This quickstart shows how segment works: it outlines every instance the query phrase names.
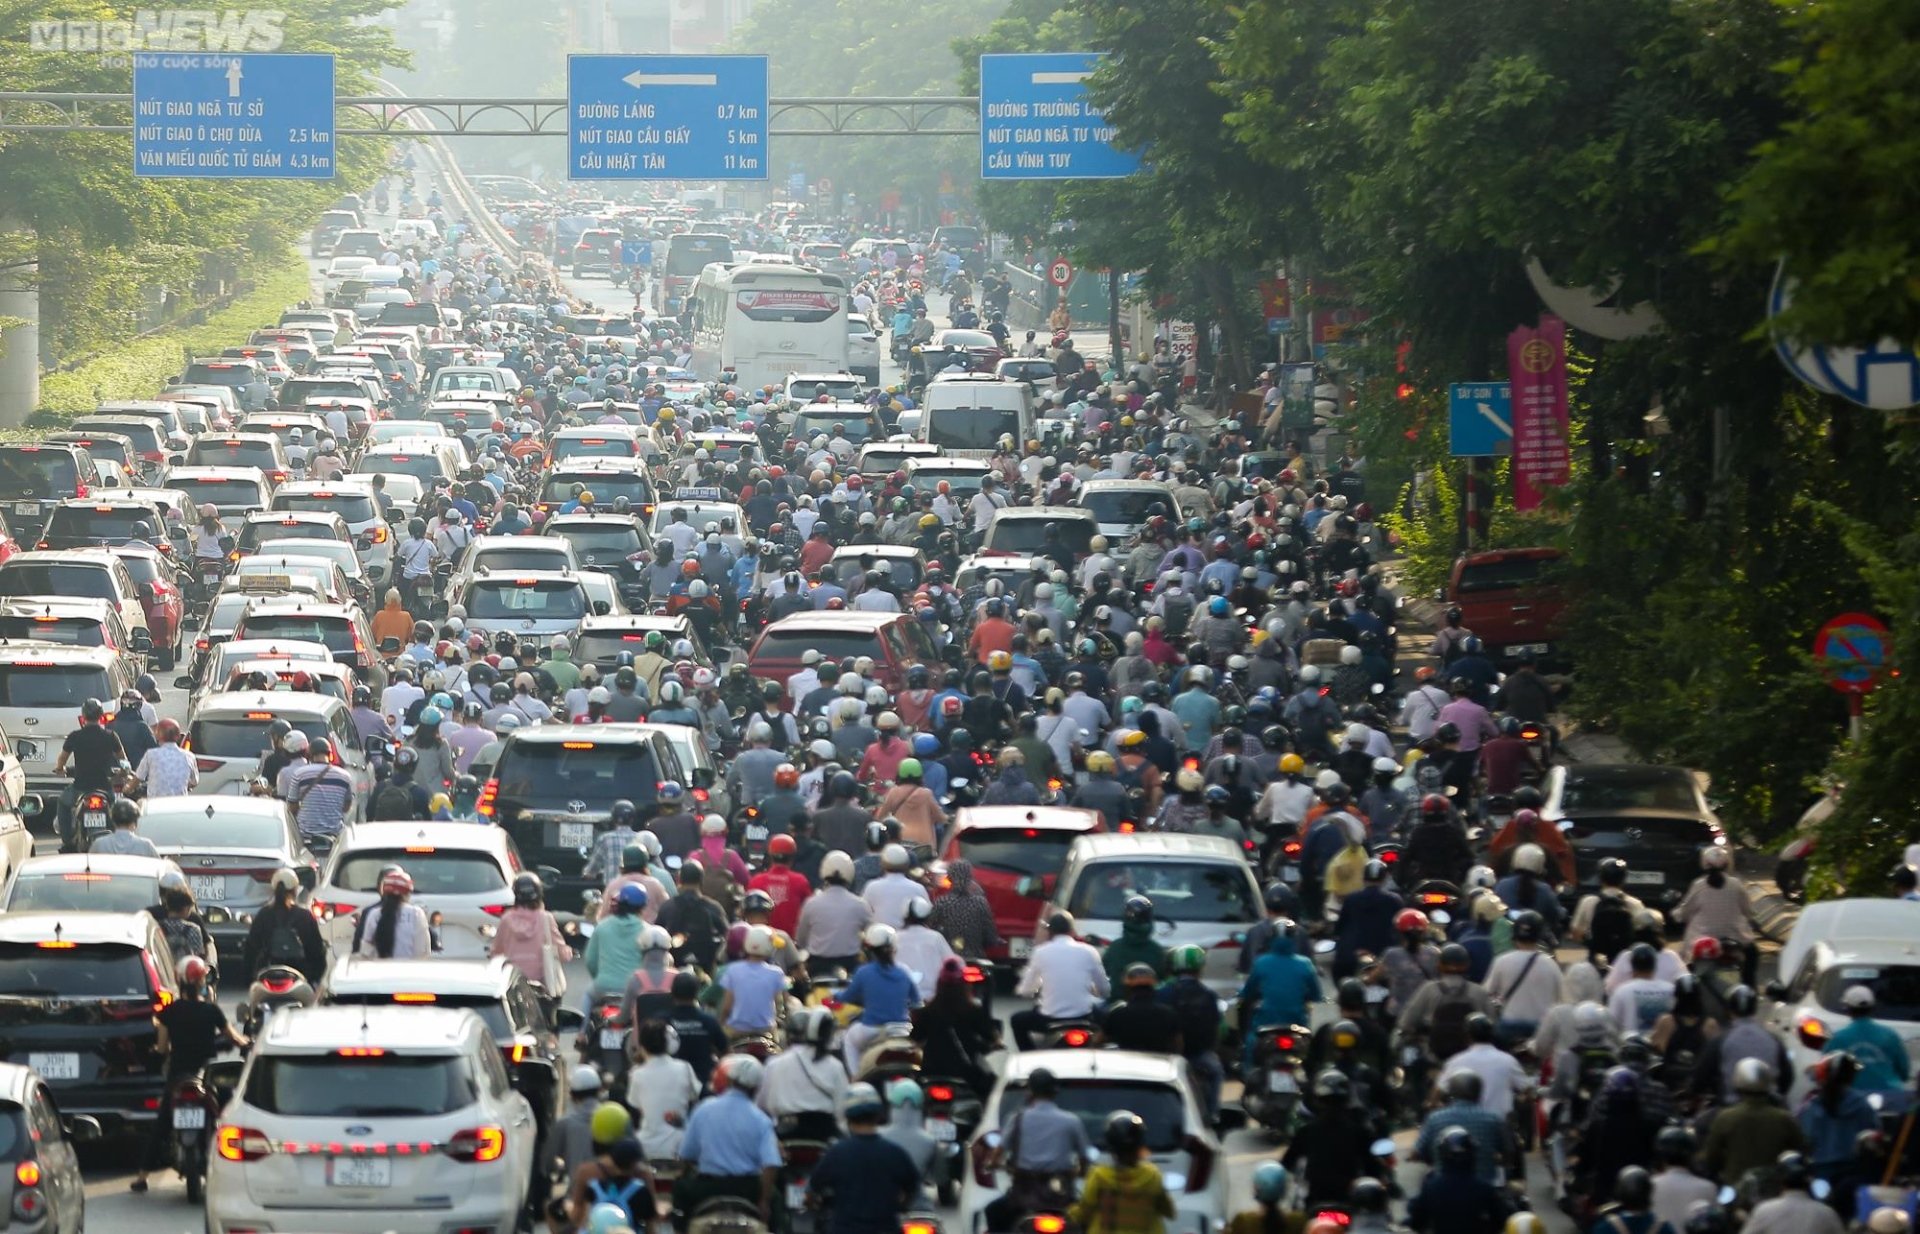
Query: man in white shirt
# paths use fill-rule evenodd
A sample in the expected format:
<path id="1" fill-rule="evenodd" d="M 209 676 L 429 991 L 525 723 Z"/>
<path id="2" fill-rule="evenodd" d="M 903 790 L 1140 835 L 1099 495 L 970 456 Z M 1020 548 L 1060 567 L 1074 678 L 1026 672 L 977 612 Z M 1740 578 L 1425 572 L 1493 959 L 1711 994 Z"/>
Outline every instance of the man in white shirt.
<path id="1" fill-rule="evenodd" d="M 908 906 L 914 899 L 926 896 L 926 889 L 906 874 L 912 860 L 908 851 L 902 844 L 888 844 L 882 849 L 881 858 L 883 874 L 868 883 L 861 894 L 873 913 L 874 921 L 899 929 L 905 924 Z"/>
<path id="2" fill-rule="evenodd" d="M 1482 984 L 1500 1007 L 1500 1030 L 1503 1038 L 1514 1041 L 1530 1038 L 1548 1010 L 1560 1000 L 1561 971 L 1555 959 L 1538 948 L 1542 924 L 1536 913 L 1522 913 L 1512 928 L 1513 949 L 1495 958 Z"/>
<path id="3" fill-rule="evenodd" d="M 1056 1020 L 1093 1019 L 1096 1007 L 1110 995 L 1110 983 L 1097 949 L 1074 938 L 1075 925 L 1071 913 L 1056 912 L 1047 920 L 1048 941 L 1033 950 L 1016 990 L 1018 996 L 1037 999 L 1035 1007 L 1013 1014 L 1009 1023 L 1018 1049 L 1032 1050 L 1034 1033 L 1046 1031 Z"/>
<path id="4" fill-rule="evenodd" d="M 973 529 L 977 535 L 985 531 L 994 513 L 1006 505 L 1006 498 L 998 489 L 998 481 L 990 475 L 983 479 L 981 488 L 970 501 L 968 507 L 974 523 Z"/>
<path id="5" fill-rule="evenodd" d="M 1471 1045 L 1447 1061 L 1447 1073 L 1465 1070 L 1476 1073 L 1482 1081 L 1481 1107 L 1505 1120 L 1511 1113 L 1515 1097 L 1529 1091 L 1533 1082 L 1514 1057 L 1494 1044 L 1495 1027 L 1488 1017 L 1478 1014 L 1469 1017 L 1466 1025 Z"/>
<path id="6" fill-rule="evenodd" d="M 1672 1009 L 1674 1002 L 1674 983 L 1656 977 L 1658 950 L 1650 944 L 1635 945 L 1628 954 L 1632 976 L 1609 995 L 1608 1010 L 1610 1017 L 1623 1034 L 1650 1033 L 1658 1019 Z"/>
<path id="7" fill-rule="evenodd" d="M 1439 723 L 1439 711 L 1450 702 L 1447 693 L 1432 683 L 1433 671 L 1429 668 L 1423 668 L 1418 672 L 1425 675 L 1418 686 L 1406 696 L 1399 721 L 1407 728 L 1411 742 L 1418 743 L 1432 736 Z"/>

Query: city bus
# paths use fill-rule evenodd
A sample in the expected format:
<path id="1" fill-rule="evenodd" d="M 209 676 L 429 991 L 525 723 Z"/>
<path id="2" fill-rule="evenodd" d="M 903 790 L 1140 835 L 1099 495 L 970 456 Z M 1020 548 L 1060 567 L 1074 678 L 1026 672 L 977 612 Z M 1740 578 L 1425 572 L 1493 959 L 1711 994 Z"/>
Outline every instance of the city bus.
<path id="1" fill-rule="evenodd" d="M 705 267 L 714 262 L 733 262 L 732 243 L 726 235 L 688 232 L 655 241 L 651 291 L 654 311 L 669 316 L 678 316 L 688 295 Z"/>
<path id="2" fill-rule="evenodd" d="M 749 388 L 770 384 L 781 386 L 790 373 L 844 373 L 849 354 L 845 279 L 799 265 L 713 264 L 704 269 L 692 293 L 692 370 L 699 380 L 717 380 L 729 369 L 737 385 Z"/>

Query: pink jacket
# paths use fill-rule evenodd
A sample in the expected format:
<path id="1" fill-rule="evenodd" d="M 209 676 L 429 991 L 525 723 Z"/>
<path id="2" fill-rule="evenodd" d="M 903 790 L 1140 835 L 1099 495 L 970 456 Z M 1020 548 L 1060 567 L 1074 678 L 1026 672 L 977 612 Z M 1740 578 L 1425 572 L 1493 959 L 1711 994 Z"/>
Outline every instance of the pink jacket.
<path id="1" fill-rule="evenodd" d="M 551 944 L 558 960 L 563 963 L 573 958 L 559 931 L 555 918 L 547 910 L 515 906 L 508 909 L 502 916 L 490 950 L 491 956 L 504 956 L 531 981 L 544 984 L 547 980 L 544 953 L 546 945 Z"/>
<path id="2" fill-rule="evenodd" d="M 751 877 L 751 872 L 740 855 L 726 846 L 726 836 L 704 836 L 695 855 L 702 864 L 710 868 L 718 861 L 740 888 L 745 888 Z"/>

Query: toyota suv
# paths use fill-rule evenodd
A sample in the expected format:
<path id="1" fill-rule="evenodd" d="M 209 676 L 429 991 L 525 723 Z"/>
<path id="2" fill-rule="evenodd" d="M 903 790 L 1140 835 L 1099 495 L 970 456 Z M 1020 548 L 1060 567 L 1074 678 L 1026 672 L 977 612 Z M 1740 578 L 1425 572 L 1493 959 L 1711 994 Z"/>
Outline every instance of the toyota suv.
<path id="1" fill-rule="evenodd" d="M 0 444 L 0 494 L 6 495 L 8 516 L 23 538 L 35 539 L 54 502 L 67 497 L 87 497 L 101 488 L 101 478 L 89 452 L 83 447 L 69 443 L 43 444 Z"/>
<path id="2" fill-rule="evenodd" d="M 1554 548 L 1500 549 L 1458 557 L 1440 599 L 1462 611 L 1462 624 L 1482 640 L 1487 654 L 1504 668 L 1526 657 L 1545 662 L 1559 657 L 1564 631 L 1565 600 L 1552 576 L 1565 554 Z"/>
<path id="3" fill-rule="evenodd" d="M 509 737 L 479 799 L 478 813 L 504 828 L 526 860 L 554 868 L 559 876 L 547 882 L 548 906 L 575 908 L 581 893 L 601 883 L 580 876 L 597 835 L 606 828 L 613 802 L 624 799 L 634 802 L 644 819 L 657 798 L 657 785 L 669 779 L 684 784 L 689 779 L 665 734 L 631 723 L 587 726 L 545 726 L 516 730 Z"/>

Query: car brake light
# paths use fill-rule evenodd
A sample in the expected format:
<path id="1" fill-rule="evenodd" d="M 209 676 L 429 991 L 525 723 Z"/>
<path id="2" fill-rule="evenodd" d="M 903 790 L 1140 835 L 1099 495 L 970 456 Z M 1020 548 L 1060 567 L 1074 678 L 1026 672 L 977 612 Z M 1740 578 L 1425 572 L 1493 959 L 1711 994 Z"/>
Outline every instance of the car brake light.
<path id="1" fill-rule="evenodd" d="M 454 1136 L 447 1146 L 447 1155 L 457 1160 L 479 1163 L 488 1163 L 499 1159 L 504 1153 L 505 1134 L 503 1129 L 495 1124 L 461 1131 Z"/>
<path id="2" fill-rule="evenodd" d="M 222 760 L 198 755 L 195 760 L 197 770 L 201 772 L 213 772 L 218 770 L 224 765 Z"/>
<path id="3" fill-rule="evenodd" d="M 437 994 L 423 992 L 401 992 L 393 995 L 393 999 L 396 1003 L 417 1004 L 429 1004 L 437 1001 Z"/>
<path id="4" fill-rule="evenodd" d="M 368 1057 L 383 1057 L 386 1053 L 386 1049 L 379 1047 L 355 1046 L 338 1048 L 335 1052 L 338 1056 L 359 1058 Z"/>
<path id="5" fill-rule="evenodd" d="M 476 812 L 481 815 L 491 817 L 495 814 L 496 802 L 499 790 L 499 782 L 497 778 L 491 778 L 486 782 L 476 803 Z"/>
<path id="6" fill-rule="evenodd" d="M 15 1179 L 17 1184 L 24 1187 L 30 1187 L 37 1186 L 41 1180 L 42 1172 L 37 1162 L 29 1160 L 18 1163 L 15 1170 Z"/>
<path id="7" fill-rule="evenodd" d="M 317 919 L 328 920 L 338 917 L 350 916 L 357 910 L 356 906 L 350 903 L 315 900 L 310 903 L 310 910 Z"/>
<path id="8" fill-rule="evenodd" d="M 487 905 L 481 906 L 482 911 L 493 917 L 502 917 L 511 905 L 500 904 L 498 905 Z"/>
<path id="9" fill-rule="evenodd" d="M 271 1142 L 258 1130 L 226 1123 L 218 1128 L 215 1138 L 216 1151 L 222 1159 L 235 1162 L 249 1162 L 264 1158 L 272 1152 Z"/>
<path id="10" fill-rule="evenodd" d="M 64 940 L 46 940 L 37 942 L 36 946 L 41 949 L 75 949 L 79 944 Z"/>

